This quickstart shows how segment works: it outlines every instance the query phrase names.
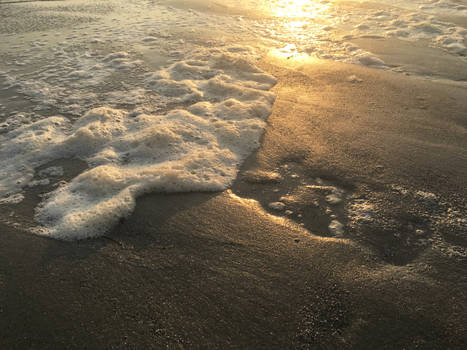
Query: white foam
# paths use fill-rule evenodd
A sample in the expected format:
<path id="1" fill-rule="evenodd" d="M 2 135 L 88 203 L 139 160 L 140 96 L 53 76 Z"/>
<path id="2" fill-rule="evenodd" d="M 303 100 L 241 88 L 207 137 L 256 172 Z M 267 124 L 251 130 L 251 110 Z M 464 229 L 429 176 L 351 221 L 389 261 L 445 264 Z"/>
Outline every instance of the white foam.
<path id="1" fill-rule="evenodd" d="M 347 77 L 347 81 L 351 83 L 361 83 L 363 80 L 355 75 L 351 75 Z"/>
<path id="2" fill-rule="evenodd" d="M 347 209 L 349 218 L 351 220 L 351 224 L 354 225 L 364 222 L 366 223 L 374 221 L 374 212 L 375 208 L 373 204 L 366 200 L 362 199 L 357 199 L 352 202 L 350 202 Z"/>
<path id="3" fill-rule="evenodd" d="M 334 205 L 338 204 L 342 202 L 342 199 L 341 194 L 335 193 L 331 194 L 326 196 L 326 201 L 332 205 Z"/>
<path id="4" fill-rule="evenodd" d="M 208 51 L 147 77 L 148 85 L 175 100 L 192 103 L 187 109 L 175 109 L 163 115 L 136 114 L 120 110 L 103 107 L 91 110 L 73 123 L 62 117 L 50 117 L 18 128 L 2 136 L 0 154 L 0 196 L 10 196 L 20 192 L 34 178 L 34 168 L 56 159 L 77 157 L 87 161 L 90 168 L 50 194 L 38 208 L 36 218 L 43 226 L 36 232 L 52 237 L 66 240 L 93 237 L 104 233 L 121 218 L 129 215 L 133 210 L 137 196 L 150 191 L 215 191 L 227 188 L 235 178 L 239 165 L 259 144 L 259 140 L 265 126 L 265 119 L 270 113 L 275 96 L 268 90 L 275 83 L 275 79 L 257 68 L 248 60 L 230 52 Z M 106 59 L 111 62 L 117 58 L 110 56 Z"/>
<path id="5" fill-rule="evenodd" d="M 10 204 L 17 204 L 23 201 L 24 197 L 24 195 L 20 193 L 18 193 L 7 197 L 1 198 L 0 199 L 0 203 L 1 205 Z"/>
<path id="6" fill-rule="evenodd" d="M 29 182 L 28 185 L 29 187 L 42 186 L 48 185 L 50 184 L 50 180 L 47 178 L 43 179 L 35 180 Z"/>
<path id="7" fill-rule="evenodd" d="M 385 65 L 384 61 L 374 55 L 373 55 L 365 53 L 360 55 L 356 56 L 357 61 L 361 64 L 366 66 L 379 67 L 384 67 Z"/>
<path id="8" fill-rule="evenodd" d="M 332 220 L 328 227 L 331 234 L 332 234 L 336 237 L 342 237 L 344 233 L 344 225 L 340 222 L 337 220 Z"/>
<path id="9" fill-rule="evenodd" d="M 272 202 L 268 204 L 268 207 L 275 210 L 280 211 L 284 210 L 285 208 L 285 204 L 281 202 Z"/>
<path id="10" fill-rule="evenodd" d="M 52 166 L 39 171 L 39 176 L 42 177 L 48 177 L 46 176 L 55 177 L 59 177 L 63 176 L 64 172 L 62 167 L 58 166 Z"/>

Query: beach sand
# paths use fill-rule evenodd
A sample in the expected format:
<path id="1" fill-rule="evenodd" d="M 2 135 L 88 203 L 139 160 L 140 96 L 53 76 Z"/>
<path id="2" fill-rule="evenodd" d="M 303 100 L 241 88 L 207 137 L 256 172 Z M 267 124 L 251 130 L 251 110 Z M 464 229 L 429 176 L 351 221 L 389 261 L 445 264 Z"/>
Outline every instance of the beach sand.
<path id="1" fill-rule="evenodd" d="M 232 189 L 221 193 L 151 194 L 138 199 L 136 211 L 103 238 L 74 242 L 63 242 L 36 236 L 2 224 L 0 239 L 0 343 L 4 349 L 36 348 L 199 349 L 462 349 L 467 341 L 467 296 L 465 214 L 467 162 L 466 113 L 467 105 L 465 85 L 420 79 L 363 67 L 320 61 L 304 61 L 268 56 L 259 66 L 277 77 L 276 99 L 260 149 L 246 161 Z M 333 219 L 346 226 L 341 232 L 327 229 Z M 270 209 L 269 202 L 283 202 L 282 210 Z M 326 196 L 339 194 L 335 204 Z"/>

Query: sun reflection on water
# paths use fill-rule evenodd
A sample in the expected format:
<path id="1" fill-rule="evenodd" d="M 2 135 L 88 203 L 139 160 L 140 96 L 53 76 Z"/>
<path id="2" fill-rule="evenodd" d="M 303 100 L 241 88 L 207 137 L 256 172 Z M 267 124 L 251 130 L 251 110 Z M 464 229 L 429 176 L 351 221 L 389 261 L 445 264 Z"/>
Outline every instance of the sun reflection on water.
<path id="1" fill-rule="evenodd" d="M 271 24 L 271 30 L 280 35 L 282 39 L 285 39 L 290 42 L 285 47 L 275 50 L 275 55 L 284 56 L 288 58 L 301 56 L 303 54 L 296 45 L 305 42 L 310 45 L 324 39 L 329 33 L 324 28 L 330 25 L 334 19 L 330 17 L 330 2 L 325 0 L 324 1 L 316 0 L 274 0 L 269 2 L 269 7 L 270 13 L 275 20 Z"/>
<path id="2" fill-rule="evenodd" d="M 272 15 L 276 20 L 275 23 L 275 29 L 287 35 L 292 35 L 298 37 L 305 35 L 309 36 L 312 33 L 317 31 L 315 30 L 328 24 L 332 20 L 329 16 L 329 8 L 330 6 L 328 1 L 310 0 L 277 0 L 269 2 Z"/>
<path id="3" fill-rule="evenodd" d="M 318 1 L 314 0 L 277 0 L 272 3 L 272 12 L 275 17 L 279 17 L 293 19 L 301 18 L 302 19 L 309 19 L 313 18 L 318 17 L 324 13 L 328 9 L 329 5 L 328 3 L 322 3 Z"/>

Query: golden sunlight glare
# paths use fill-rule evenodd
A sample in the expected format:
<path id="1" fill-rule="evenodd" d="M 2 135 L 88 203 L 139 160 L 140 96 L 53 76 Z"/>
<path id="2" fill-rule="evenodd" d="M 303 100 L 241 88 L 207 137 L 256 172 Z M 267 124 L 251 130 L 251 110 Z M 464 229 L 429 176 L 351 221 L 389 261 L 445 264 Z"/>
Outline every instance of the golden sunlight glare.
<path id="1" fill-rule="evenodd" d="M 316 1 L 312 0 L 279 0 L 274 3 L 273 14 L 278 17 L 293 18 L 313 18 L 317 16 L 324 10 L 329 6 L 326 4 L 322 4 Z"/>

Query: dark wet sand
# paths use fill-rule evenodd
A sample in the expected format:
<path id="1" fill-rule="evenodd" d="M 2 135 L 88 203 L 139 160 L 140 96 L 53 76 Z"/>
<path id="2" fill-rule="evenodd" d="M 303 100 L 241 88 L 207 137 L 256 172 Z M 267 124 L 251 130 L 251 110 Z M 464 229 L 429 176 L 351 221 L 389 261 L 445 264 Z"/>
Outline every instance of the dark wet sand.
<path id="1" fill-rule="evenodd" d="M 466 229 L 458 219 L 434 221 L 450 208 L 465 215 L 467 161 L 466 114 L 467 108 L 466 89 L 354 66 L 317 62 L 301 66 L 300 62 L 268 58 L 261 65 L 280 79 L 275 89 L 278 95 L 260 151 L 247 161 L 231 192 L 203 194 L 150 194 L 138 200 L 136 211 L 103 239 L 66 243 L 35 236 L 1 224 L 0 229 L 0 342 L 2 349 L 47 349 L 51 348 L 122 349 L 427 349 L 463 349 L 467 341 L 467 258 L 445 253 L 450 246 L 467 247 Z M 334 211 L 347 224 L 345 204 L 356 198 L 368 199 L 378 207 L 374 223 L 363 225 L 347 225 L 343 240 L 329 238 L 322 197 L 301 195 L 300 188 L 318 177 L 347 191 L 343 202 Z M 290 205 L 294 212 L 288 219 L 261 209 L 270 201 L 285 194 L 295 194 L 298 199 Z M 283 180 L 276 182 L 252 176 L 259 170 L 279 172 Z M 421 201 L 415 192 L 421 190 L 438 194 L 437 201 Z M 422 227 L 426 239 L 433 238 L 430 244 L 411 244 L 420 241 L 414 230 Z M 403 196 L 390 186 L 398 185 L 408 190 Z M 352 83 L 346 78 L 355 74 L 362 82 Z"/>

